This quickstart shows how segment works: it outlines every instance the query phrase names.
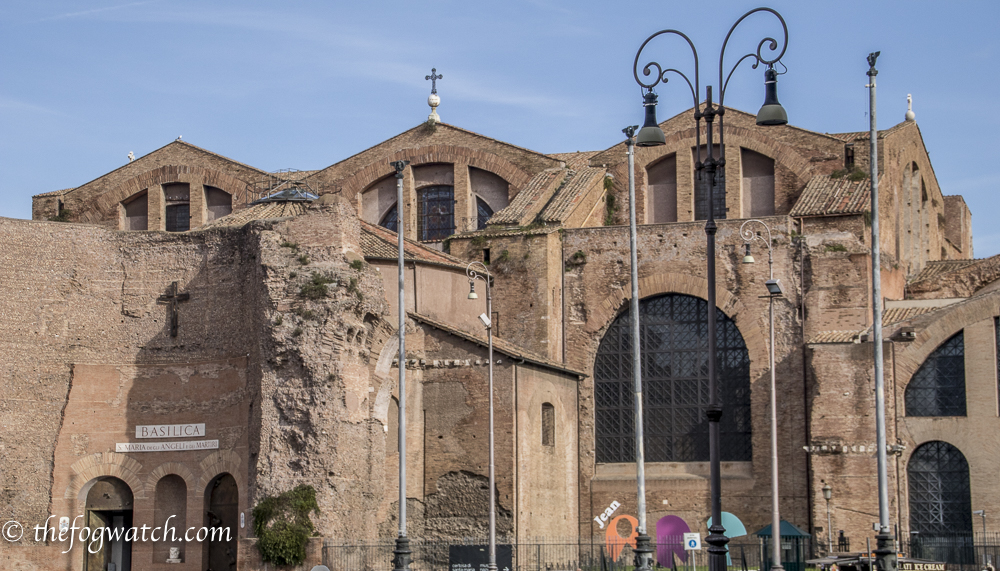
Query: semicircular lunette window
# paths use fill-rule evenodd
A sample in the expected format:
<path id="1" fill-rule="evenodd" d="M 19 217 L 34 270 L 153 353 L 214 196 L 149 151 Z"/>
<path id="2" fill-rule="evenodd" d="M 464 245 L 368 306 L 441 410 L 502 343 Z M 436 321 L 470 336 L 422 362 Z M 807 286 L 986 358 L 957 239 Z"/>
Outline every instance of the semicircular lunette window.
<path id="1" fill-rule="evenodd" d="M 707 408 L 709 404 L 707 333 L 707 301 L 695 297 L 679 294 L 668 294 L 640 300 L 645 460 L 652 462 L 700 462 L 709 460 Z M 633 462 L 635 457 L 632 379 L 632 345 L 629 313 L 628 309 L 615 319 L 600 344 L 594 365 L 596 459 L 598 463 Z M 750 408 L 749 355 L 743 338 L 732 319 L 716 309 L 717 376 L 724 412 L 721 422 L 721 460 L 726 461 L 748 461 L 752 459 Z"/>
<path id="2" fill-rule="evenodd" d="M 904 394 L 906 416 L 967 416 L 966 407 L 964 353 L 964 331 L 961 331 L 942 344 L 931 353 L 913 376 L 907 386 Z"/>
<path id="3" fill-rule="evenodd" d="M 398 233 L 398 211 L 397 206 L 395 203 L 386 213 L 382 218 L 378 225 Z"/>

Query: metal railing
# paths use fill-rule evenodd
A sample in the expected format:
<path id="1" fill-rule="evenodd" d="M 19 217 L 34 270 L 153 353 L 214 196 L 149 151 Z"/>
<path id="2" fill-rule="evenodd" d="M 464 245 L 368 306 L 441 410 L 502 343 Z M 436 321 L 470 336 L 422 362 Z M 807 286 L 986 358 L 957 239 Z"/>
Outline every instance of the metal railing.
<path id="1" fill-rule="evenodd" d="M 1000 533 L 994 532 L 939 534 L 929 535 L 913 533 L 909 538 L 901 538 L 899 549 L 904 555 L 915 558 L 944 562 L 948 564 L 949 571 L 978 571 L 984 569 L 988 563 L 996 568 L 1000 562 Z"/>
<path id="2" fill-rule="evenodd" d="M 510 571 L 627 571 L 633 568 L 633 555 L 631 546 L 625 545 L 614 558 L 601 536 L 592 540 L 564 541 L 539 539 L 514 542 L 498 539 L 498 559 L 499 571 L 505 571 L 504 550 L 510 545 Z M 323 547 L 323 563 L 333 571 L 391 571 L 392 563 L 394 540 L 365 543 L 349 543 L 327 538 Z M 487 539 L 463 538 L 456 540 L 425 540 L 411 539 L 412 558 L 410 569 L 414 571 L 449 571 L 453 546 L 487 545 Z M 744 541 L 729 543 L 731 570 L 760 571 L 763 557 L 762 542 L 747 538 L 738 538 Z M 654 560 L 657 567 L 684 571 L 692 568 L 703 569 L 707 563 L 707 552 L 703 550 L 685 562 L 670 556 L 664 561 L 655 560 L 666 550 L 657 550 L 654 543 Z M 683 545 L 680 537 L 675 541 L 669 540 L 670 547 Z"/>

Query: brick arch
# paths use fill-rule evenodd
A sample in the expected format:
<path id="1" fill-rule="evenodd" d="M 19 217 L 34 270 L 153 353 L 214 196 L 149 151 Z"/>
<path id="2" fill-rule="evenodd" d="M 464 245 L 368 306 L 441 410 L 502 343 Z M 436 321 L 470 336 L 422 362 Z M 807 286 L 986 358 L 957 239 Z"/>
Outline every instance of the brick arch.
<path id="1" fill-rule="evenodd" d="M 394 393 L 398 396 L 398 379 L 391 375 L 392 362 L 398 355 L 399 347 L 398 328 L 385 327 L 380 330 L 379 341 L 383 344 L 378 356 L 374 370 L 374 378 L 380 385 L 373 404 L 372 417 L 388 427 L 388 416 L 389 404 Z M 377 345 L 373 342 L 373 347 Z"/>
<path id="2" fill-rule="evenodd" d="M 239 455 L 234 452 L 227 450 L 220 450 L 209 455 L 200 462 L 201 476 L 198 482 L 197 489 L 199 494 L 202 494 L 210 481 L 217 476 L 224 473 L 228 473 L 234 477 L 239 484 L 241 474 L 243 474 L 242 465 L 242 461 Z M 239 494 L 242 499 L 245 493 L 244 486 L 239 486 Z"/>
<path id="3" fill-rule="evenodd" d="M 124 454 L 109 452 L 85 456 L 70 466 L 74 473 L 70 478 L 70 482 L 64 492 L 63 498 L 85 503 L 86 497 L 81 498 L 80 494 L 86 484 L 99 477 L 111 476 L 123 480 L 131 489 L 135 499 L 146 499 L 145 487 L 138 475 L 143 470 L 143 466 L 137 461 Z"/>
<path id="4" fill-rule="evenodd" d="M 231 194 L 235 203 L 246 200 L 247 182 L 224 172 L 197 166 L 181 165 L 166 165 L 140 174 L 124 181 L 97 199 L 97 208 L 104 213 L 114 213 L 118 203 L 139 192 L 155 185 L 177 182 L 186 182 L 192 179 L 200 179 L 202 184 L 217 187 Z"/>
<path id="5" fill-rule="evenodd" d="M 752 363 L 763 363 L 768 361 L 767 347 L 764 341 L 767 337 L 758 319 L 750 315 L 741 301 L 722 286 L 717 283 L 716 292 L 717 307 L 733 320 L 744 338 Z M 688 295 L 702 299 L 707 299 L 708 285 L 705 279 L 686 274 L 663 272 L 639 278 L 639 300 L 657 295 L 674 293 Z M 591 367 L 599 344 L 613 321 L 625 307 L 631 297 L 631 286 L 627 288 L 620 288 L 602 300 L 598 306 L 590 312 L 586 327 L 593 335 L 588 352 Z"/>
<path id="6" fill-rule="evenodd" d="M 151 497 L 154 495 L 156 486 L 160 479 L 168 475 L 177 475 L 183 479 L 189 491 L 196 482 L 195 475 L 186 465 L 174 462 L 166 462 L 154 469 L 146 478 L 146 493 Z"/>
<path id="7" fill-rule="evenodd" d="M 421 147 L 401 150 L 387 157 L 383 157 L 358 170 L 352 175 L 345 178 L 341 184 L 341 190 L 347 198 L 352 198 L 373 184 L 396 172 L 388 162 L 409 159 L 411 167 L 437 163 L 456 164 L 464 164 L 490 172 L 504 179 L 513 188 L 520 188 L 530 180 L 531 176 L 525 171 L 497 155 L 476 149 L 451 145 L 432 145 Z"/>

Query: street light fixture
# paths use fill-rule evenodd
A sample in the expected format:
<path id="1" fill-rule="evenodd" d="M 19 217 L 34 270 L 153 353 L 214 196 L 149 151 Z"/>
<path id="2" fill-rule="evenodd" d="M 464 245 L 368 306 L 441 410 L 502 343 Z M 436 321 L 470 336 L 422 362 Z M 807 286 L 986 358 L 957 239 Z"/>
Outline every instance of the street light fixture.
<path id="1" fill-rule="evenodd" d="M 479 317 L 487 330 L 488 342 L 488 372 L 489 444 L 488 475 L 489 495 L 489 571 L 497 571 L 496 556 L 496 519 L 494 446 L 493 351 L 493 342 L 491 317 L 492 313 L 492 300 L 491 293 L 492 277 L 484 263 L 476 261 L 468 265 L 466 271 L 470 284 L 470 292 L 466 298 L 473 300 L 479 299 L 475 289 L 475 280 L 482 280 L 486 283 L 487 305 L 487 312 Z"/>
<path id="2" fill-rule="evenodd" d="M 773 65 L 779 63 L 787 47 L 787 26 L 779 13 L 769 8 L 757 8 L 742 15 L 729 30 L 719 55 L 719 105 L 713 106 L 712 85 L 706 88 L 706 104 L 702 106 L 699 99 L 700 89 L 698 54 L 691 39 L 680 31 L 669 29 L 660 31 L 647 38 L 640 47 L 634 59 L 633 74 L 636 81 L 646 91 L 644 95 L 645 121 L 635 144 L 642 147 L 665 145 L 665 138 L 655 119 L 656 96 L 652 89 L 659 83 L 666 83 L 668 73 L 678 74 L 687 83 L 693 97 L 696 140 L 696 169 L 699 179 L 708 184 L 707 217 L 705 228 L 707 243 L 707 298 L 708 373 L 710 402 L 706 412 L 709 428 L 711 506 L 712 525 L 707 539 L 710 571 L 722 571 L 726 569 L 727 542 L 721 516 L 721 489 L 720 426 L 722 407 L 716 376 L 716 302 L 715 235 L 718 229 L 714 219 L 714 188 L 717 182 L 724 185 L 724 176 L 717 178 L 720 168 L 724 174 L 725 154 L 723 119 L 725 111 L 724 100 L 728 80 L 737 67 L 746 59 L 753 59 L 753 69 L 765 63 L 766 100 L 757 117 L 757 125 L 781 125 L 787 123 L 787 115 L 777 101 L 776 88 L 777 72 Z M 724 76 L 724 57 L 727 44 L 737 26 L 749 16 L 759 12 L 769 12 L 779 20 L 783 33 L 783 43 L 779 53 L 777 40 L 768 36 L 758 43 L 756 51 L 742 56 L 730 70 L 728 75 Z M 653 76 L 648 83 L 639 78 L 639 60 L 644 48 L 655 38 L 662 35 L 677 35 L 687 42 L 694 56 L 694 81 L 677 69 L 665 68 L 654 60 L 641 67 L 643 77 Z M 704 118 L 708 143 L 706 161 L 701 161 L 701 122 Z M 719 140 L 721 155 L 718 160 L 714 156 L 714 120 L 719 117 Z M 778 52 L 772 60 L 761 55 L 765 44 L 770 52 Z M 777 535 L 781 530 L 772 530 Z"/>
<path id="3" fill-rule="evenodd" d="M 828 542 L 827 549 L 828 553 L 832 553 L 832 522 L 830 508 L 830 501 L 832 497 L 832 489 L 831 487 L 827 482 L 822 489 L 823 496 L 826 502 L 828 523 Z"/>
<path id="4" fill-rule="evenodd" d="M 777 419 L 775 361 L 774 298 L 782 295 L 783 291 L 779 280 L 773 277 L 773 260 L 772 241 L 770 229 L 763 221 L 751 219 L 744 222 L 740 228 L 740 235 L 744 241 L 745 249 L 744 264 L 754 264 L 754 259 L 750 252 L 751 245 L 755 240 L 761 242 L 767 247 L 768 255 L 769 278 L 765 283 L 768 292 L 769 314 L 769 358 L 770 380 L 771 465 L 772 509 L 772 541 L 774 554 L 772 560 L 771 570 L 781 570 L 781 545 L 779 505 Z M 752 229 L 754 225 L 760 226 L 766 234 L 766 238 Z"/>
<path id="5" fill-rule="evenodd" d="M 397 194 L 398 288 L 398 341 L 399 345 L 398 368 L 398 394 L 399 398 L 397 439 L 399 456 L 399 533 L 395 543 L 393 566 L 395 571 L 408 571 L 412 552 L 409 546 L 409 539 L 407 535 L 406 486 L 406 404 L 405 381 L 406 362 L 405 341 L 405 320 L 406 314 L 405 301 L 404 246 L 403 186 L 404 171 L 409 161 L 401 160 L 389 163 L 394 169 L 397 182 Z"/>

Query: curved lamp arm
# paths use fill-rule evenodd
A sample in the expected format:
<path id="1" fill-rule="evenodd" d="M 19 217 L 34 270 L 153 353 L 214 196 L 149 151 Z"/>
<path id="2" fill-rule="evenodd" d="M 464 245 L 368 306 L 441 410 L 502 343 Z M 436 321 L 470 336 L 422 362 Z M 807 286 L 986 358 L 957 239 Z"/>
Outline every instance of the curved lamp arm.
<path id="1" fill-rule="evenodd" d="M 470 281 L 470 282 L 479 279 L 484 280 L 489 288 L 492 280 L 492 276 L 484 263 L 479 261 L 473 261 L 466 267 L 466 273 Z"/>
<path id="2" fill-rule="evenodd" d="M 633 67 L 633 74 L 636 81 L 641 87 L 651 90 L 658 84 L 668 82 L 667 73 L 672 72 L 683 78 L 688 85 L 692 95 L 695 109 L 698 109 L 698 95 L 700 91 L 699 78 L 699 64 L 697 51 L 691 39 L 683 33 L 672 29 L 658 31 L 646 39 L 640 47 L 635 56 Z M 638 63 L 643 50 L 650 41 L 663 34 L 672 34 L 682 37 L 690 46 L 694 59 L 694 83 L 682 72 L 673 68 L 664 69 L 658 62 L 651 61 L 643 66 L 643 76 L 649 76 L 653 74 L 653 67 L 656 71 L 654 80 L 650 83 L 646 83 L 641 80 L 638 72 L 639 68 Z"/>
<path id="3" fill-rule="evenodd" d="M 723 44 L 719 59 L 719 84 L 720 88 L 719 99 L 719 106 L 724 105 L 724 97 L 729 80 L 736 69 L 743 61 L 749 58 L 754 58 L 752 68 L 756 69 L 762 62 L 770 68 L 783 57 L 788 45 L 788 33 L 787 26 L 782 16 L 775 10 L 765 7 L 760 7 L 747 12 L 736 21 L 729 31 Z M 767 12 L 773 14 L 780 22 L 783 32 L 783 39 L 780 52 L 772 59 L 768 59 L 761 53 L 766 43 L 771 52 L 778 51 L 778 43 L 776 39 L 769 37 L 765 37 L 759 42 L 755 53 L 748 53 L 740 58 L 725 77 L 723 81 L 725 51 L 731 36 L 740 23 L 748 17 L 756 12 Z"/>
<path id="4" fill-rule="evenodd" d="M 755 219 L 749 219 L 741 224 L 739 232 L 741 238 L 748 244 L 752 243 L 755 240 L 759 240 L 766 245 L 770 254 L 772 247 L 772 239 L 770 229 L 763 221 Z M 758 224 L 766 232 L 767 238 L 765 239 L 759 232 L 755 232 L 753 227 Z"/>

